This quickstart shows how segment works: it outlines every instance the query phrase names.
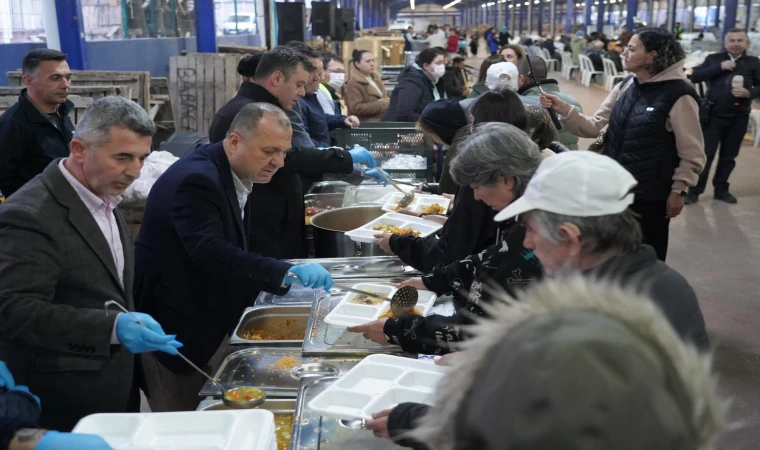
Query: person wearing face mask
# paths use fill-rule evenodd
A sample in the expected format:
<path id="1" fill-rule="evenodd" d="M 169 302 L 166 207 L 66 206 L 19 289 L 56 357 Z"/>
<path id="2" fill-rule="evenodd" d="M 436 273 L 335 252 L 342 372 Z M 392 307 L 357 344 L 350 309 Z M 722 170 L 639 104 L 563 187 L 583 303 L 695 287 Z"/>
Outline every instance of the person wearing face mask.
<path id="1" fill-rule="evenodd" d="M 321 56 L 324 69 L 323 76 L 317 95 L 320 104 L 326 114 L 342 114 L 340 99 L 336 93 L 342 90 L 345 80 L 345 70 L 343 60 L 336 54 L 329 52 L 324 52 Z"/>
<path id="2" fill-rule="evenodd" d="M 349 114 L 355 115 L 361 122 L 378 122 L 388 108 L 390 101 L 384 86 L 378 74 L 375 70 L 375 56 L 367 50 L 354 50 L 352 56 L 352 66 L 351 76 L 344 90 L 344 97 Z"/>
<path id="3" fill-rule="evenodd" d="M 420 114 L 429 103 L 444 98 L 445 94 L 442 92 L 443 86 L 439 88 L 435 86 L 445 73 L 445 60 L 443 52 L 434 48 L 427 48 L 420 52 L 412 66 L 406 67 L 398 77 L 398 83 L 391 94 L 390 105 L 381 120 L 387 122 L 415 122 L 420 119 Z"/>

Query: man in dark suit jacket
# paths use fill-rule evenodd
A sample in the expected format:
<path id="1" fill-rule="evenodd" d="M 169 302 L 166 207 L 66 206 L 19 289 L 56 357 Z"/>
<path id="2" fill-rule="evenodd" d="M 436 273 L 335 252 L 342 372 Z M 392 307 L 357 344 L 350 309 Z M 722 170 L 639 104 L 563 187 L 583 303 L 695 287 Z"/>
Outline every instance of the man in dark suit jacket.
<path id="1" fill-rule="evenodd" d="M 133 257 L 132 241 L 124 219 L 116 208 L 122 192 L 138 177 L 144 160 L 149 153 L 155 126 L 145 111 L 132 101 L 118 97 L 106 97 L 92 104 L 78 125 L 69 158 L 55 160 L 46 169 L 0 206 L 0 360 L 5 360 L 19 384 L 27 385 L 44 404 L 40 425 L 49 429 L 70 430 L 81 418 L 94 413 L 139 411 L 139 394 L 133 353 L 160 350 L 176 353 L 176 344 L 149 315 L 137 314 L 151 329 L 138 325 L 130 315 L 104 312 L 104 302 L 114 300 L 124 308 L 132 309 Z"/>
<path id="2" fill-rule="evenodd" d="M 0 116 L 0 191 L 8 197 L 41 172 L 53 159 L 67 156 L 69 152 L 69 144 L 75 127 L 68 116 L 74 106 L 67 98 L 70 86 L 70 69 L 65 59 L 67 55 L 56 50 L 44 48 L 31 50 L 24 58 L 22 64 L 22 81 L 27 87 L 19 94 L 19 101 Z"/>
<path id="3" fill-rule="evenodd" d="M 250 240 L 249 249 L 261 255 L 278 258 L 297 258 L 305 256 L 305 211 L 300 176 L 315 177 L 327 174 L 348 174 L 354 171 L 354 163 L 365 163 L 371 168 L 375 168 L 375 160 L 365 148 L 358 148 L 347 151 L 336 148 L 320 150 L 313 147 L 298 146 L 292 139 L 292 149 L 287 156 L 284 169 L 276 172 L 270 183 L 255 186 L 251 195 L 252 206 L 249 233 Z M 278 47 L 264 54 L 257 67 L 253 82 L 243 82 L 236 96 L 218 110 L 209 130 L 210 143 L 216 143 L 224 139 L 235 116 L 244 106 L 253 102 L 265 102 L 283 109 L 288 114 L 298 105 L 299 98 L 305 96 L 305 86 L 310 80 L 315 68 L 306 56 L 292 48 Z M 306 143 L 310 144 L 306 135 Z"/>
<path id="4" fill-rule="evenodd" d="M 242 109 L 232 123 L 225 139 L 221 142 L 200 147 L 174 164 L 157 180 L 150 192 L 136 246 L 136 271 L 135 292 L 138 309 L 154 316 L 185 344 L 183 354 L 199 366 L 206 366 L 211 373 L 217 368 L 226 346 L 226 338 L 246 307 L 251 304 L 260 289 L 283 296 L 296 278 L 309 287 L 329 289 L 332 282 L 328 272 L 318 264 L 293 265 L 250 252 L 250 241 L 246 232 L 251 210 L 258 207 L 250 191 L 268 183 L 283 166 L 292 135 L 290 123 L 281 108 L 265 103 L 251 103 Z M 198 393 L 206 379 L 179 358 L 156 354 L 143 357 L 149 389 L 149 399 L 152 411 L 195 410 L 199 401 Z"/>

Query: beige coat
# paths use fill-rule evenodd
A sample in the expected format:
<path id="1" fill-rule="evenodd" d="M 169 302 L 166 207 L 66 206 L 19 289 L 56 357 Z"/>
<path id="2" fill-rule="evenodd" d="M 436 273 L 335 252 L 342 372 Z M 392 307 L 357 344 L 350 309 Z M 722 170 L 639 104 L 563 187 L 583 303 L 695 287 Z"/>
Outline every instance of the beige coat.
<path id="1" fill-rule="evenodd" d="M 361 122 L 375 122 L 379 121 L 388 107 L 389 103 L 387 101 L 388 95 L 378 74 L 373 72 L 372 77 L 378 87 L 382 91 L 382 95 L 373 87 L 368 82 L 366 76 L 357 70 L 354 70 L 349 81 L 344 88 L 344 100 L 347 106 L 348 114 L 357 116 Z"/>

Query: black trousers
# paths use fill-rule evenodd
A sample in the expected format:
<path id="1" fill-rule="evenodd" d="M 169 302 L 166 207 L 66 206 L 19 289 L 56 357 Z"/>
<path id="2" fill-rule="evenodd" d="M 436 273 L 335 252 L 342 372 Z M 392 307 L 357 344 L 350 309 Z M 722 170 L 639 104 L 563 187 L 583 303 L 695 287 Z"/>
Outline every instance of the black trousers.
<path id="1" fill-rule="evenodd" d="M 736 164 L 735 160 L 739 153 L 740 148 L 746 132 L 749 119 L 749 115 L 741 116 L 711 116 L 708 125 L 703 130 L 706 159 L 705 167 L 699 178 L 698 184 L 689 191 L 695 194 L 702 194 L 705 190 L 711 165 L 720 145 L 720 153 L 713 181 L 714 192 L 727 192 L 729 188 L 728 179 Z"/>
<path id="2" fill-rule="evenodd" d="M 670 219 L 666 218 L 667 205 L 666 201 L 656 202 L 634 201 L 630 208 L 639 216 L 638 220 L 642 230 L 643 238 L 644 243 L 653 247 L 656 253 L 658 259 L 664 262 L 667 254 L 669 237 L 669 225 Z"/>

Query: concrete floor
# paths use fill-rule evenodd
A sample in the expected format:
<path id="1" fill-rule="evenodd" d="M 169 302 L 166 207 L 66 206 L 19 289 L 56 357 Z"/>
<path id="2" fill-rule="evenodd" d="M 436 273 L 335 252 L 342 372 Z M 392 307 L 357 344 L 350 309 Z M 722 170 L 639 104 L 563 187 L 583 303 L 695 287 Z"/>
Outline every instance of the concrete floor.
<path id="1" fill-rule="evenodd" d="M 754 148 L 749 140 L 745 140 L 737 162 L 737 166 L 730 179 L 732 193 L 740 200 L 737 205 L 712 200 L 711 186 L 696 204 L 686 206 L 682 215 L 671 221 L 671 230 L 668 263 L 686 277 L 697 292 L 714 347 L 714 366 L 719 375 L 721 392 L 732 401 L 731 419 L 742 423 L 741 427 L 725 436 L 717 447 L 722 450 L 755 450 L 760 448 L 760 300 L 757 296 L 760 292 L 760 179 L 760 149 Z M 587 88 L 575 80 L 565 82 L 559 73 L 552 73 L 550 77 L 559 78 L 561 91 L 577 98 L 587 113 L 592 114 L 605 98 L 608 92 L 596 87 Z M 592 140 L 582 140 L 581 144 L 588 145 Z"/>

